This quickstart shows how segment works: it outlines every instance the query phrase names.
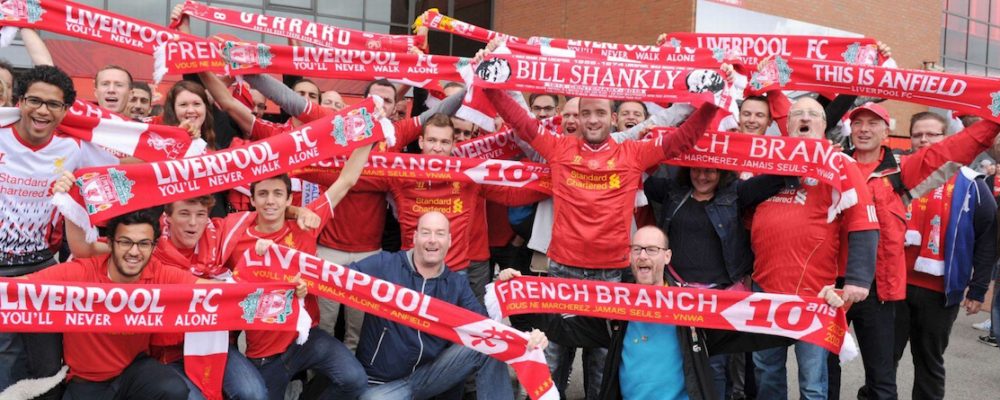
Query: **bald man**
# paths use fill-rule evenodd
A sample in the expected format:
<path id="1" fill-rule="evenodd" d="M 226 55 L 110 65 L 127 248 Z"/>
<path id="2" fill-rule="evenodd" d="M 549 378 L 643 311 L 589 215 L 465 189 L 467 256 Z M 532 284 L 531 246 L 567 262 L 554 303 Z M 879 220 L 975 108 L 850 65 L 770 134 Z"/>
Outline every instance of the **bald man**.
<path id="1" fill-rule="evenodd" d="M 453 344 L 447 340 L 421 333 L 407 326 L 366 313 L 356 356 L 365 366 L 370 385 L 360 399 L 410 398 L 425 399 L 438 395 L 465 381 L 470 374 L 476 372 L 477 399 L 510 399 L 514 397 L 507 368 L 504 363 L 464 346 Z M 419 217 L 411 251 L 381 252 L 347 266 L 350 268 L 413 290 L 430 295 L 438 299 L 486 316 L 486 310 L 476 299 L 465 277 L 449 270 L 444 263 L 452 240 L 449 220 L 441 212 L 429 212 Z M 540 331 L 531 332 L 530 346 L 544 346 L 546 340 Z"/>

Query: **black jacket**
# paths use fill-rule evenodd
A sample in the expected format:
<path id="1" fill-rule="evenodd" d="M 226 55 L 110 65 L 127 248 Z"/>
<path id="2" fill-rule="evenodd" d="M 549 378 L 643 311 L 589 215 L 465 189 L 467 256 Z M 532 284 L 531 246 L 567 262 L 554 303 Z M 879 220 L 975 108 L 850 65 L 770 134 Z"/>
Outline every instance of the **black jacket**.
<path id="1" fill-rule="evenodd" d="M 776 336 L 730 331 L 703 329 L 681 326 L 677 326 L 677 335 L 683 359 L 686 391 L 691 400 L 718 399 L 714 390 L 712 373 L 709 364 L 709 359 L 711 355 L 754 351 L 774 347 L 787 346 L 795 342 L 791 339 Z M 619 376 L 625 333 L 629 321 L 610 320 L 599 318 L 555 315 L 548 315 L 546 334 L 550 340 L 565 346 L 590 348 L 603 347 L 608 348 L 599 400 L 614 400 L 621 399 Z M 667 277 L 671 284 L 675 283 Z"/>

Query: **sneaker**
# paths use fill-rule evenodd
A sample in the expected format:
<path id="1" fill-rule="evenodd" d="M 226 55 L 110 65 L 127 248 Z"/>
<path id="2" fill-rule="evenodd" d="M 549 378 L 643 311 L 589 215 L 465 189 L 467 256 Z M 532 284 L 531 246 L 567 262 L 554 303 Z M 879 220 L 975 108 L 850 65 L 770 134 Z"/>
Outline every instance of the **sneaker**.
<path id="1" fill-rule="evenodd" d="M 979 341 L 990 346 L 994 347 L 998 347 L 997 341 L 996 337 L 990 335 L 986 335 L 984 336 L 979 336 Z"/>
<path id="2" fill-rule="evenodd" d="M 992 320 L 988 319 L 982 322 L 973 324 L 972 327 L 975 329 L 983 331 L 988 332 L 990 331 L 992 326 L 991 321 Z"/>

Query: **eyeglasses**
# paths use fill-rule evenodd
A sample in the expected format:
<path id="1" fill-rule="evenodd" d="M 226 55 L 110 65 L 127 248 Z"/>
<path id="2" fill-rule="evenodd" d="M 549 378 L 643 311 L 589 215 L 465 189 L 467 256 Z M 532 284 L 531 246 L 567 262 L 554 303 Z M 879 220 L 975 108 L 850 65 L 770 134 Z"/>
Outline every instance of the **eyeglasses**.
<path id="1" fill-rule="evenodd" d="M 914 132 L 910 134 L 911 139 L 919 140 L 925 138 L 925 137 L 929 139 L 940 137 L 945 134 L 942 132 Z"/>
<path id="2" fill-rule="evenodd" d="M 642 251 L 645 251 L 647 255 L 652 256 L 656 256 L 662 251 L 667 249 L 665 248 L 654 246 L 650 246 L 642 247 L 644 246 L 631 245 L 630 248 L 632 255 L 636 256 L 640 255 Z"/>
<path id="3" fill-rule="evenodd" d="M 130 251 L 134 245 L 139 247 L 140 251 L 147 252 L 151 250 L 154 246 L 154 242 L 150 240 L 144 240 L 136 242 L 129 239 L 120 238 L 115 240 L 116 246 L 126 251 Z"/>
<path id="4" fill-rule="evenodd" d="M 804 115 L 808 115 L 809 117 L 816 118 L 824 118 L 825 116 L 823 112 L 812 110 L 807 111 L 805 110 L 796 110 L 789 113 L 790 117 L 800 117 Z"/>
<path id="5" fill-rule="evenodd" d="M 32 96 L 27 96 L 23 98 L 23 99 L 26 104 L 33 108 L 40 108 L 43 104 L 51 111 L 62 111 L 67 107 L 66 103 L 54 100 L 46 101 L 40 98 Z"/>
<path id="6" fill-rule="evenodd" d="M 543 112 L 541 111 L 547 112 L 551 112 L 555 110 L 557 108 L 554 106 L 547 106 L 541 107 L 543 106 L 533 106 L 532 105 L 531 110 L 535 112 Z"/>

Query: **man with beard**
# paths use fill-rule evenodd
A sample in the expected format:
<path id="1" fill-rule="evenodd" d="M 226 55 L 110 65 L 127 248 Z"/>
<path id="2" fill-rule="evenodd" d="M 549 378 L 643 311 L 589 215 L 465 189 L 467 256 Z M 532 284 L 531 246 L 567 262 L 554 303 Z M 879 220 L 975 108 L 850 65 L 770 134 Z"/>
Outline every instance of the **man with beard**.
<path id="1" fill-rule="evenodd" d="M 152 103 L 152 89 L 147 83 L 141 82 L 134 82 L 132 86 L 131 92 L 126 110 L 126 114 L 135 121 L 144 121 L 148 118 L 151 111 Z"/>

